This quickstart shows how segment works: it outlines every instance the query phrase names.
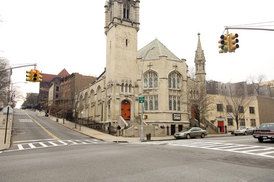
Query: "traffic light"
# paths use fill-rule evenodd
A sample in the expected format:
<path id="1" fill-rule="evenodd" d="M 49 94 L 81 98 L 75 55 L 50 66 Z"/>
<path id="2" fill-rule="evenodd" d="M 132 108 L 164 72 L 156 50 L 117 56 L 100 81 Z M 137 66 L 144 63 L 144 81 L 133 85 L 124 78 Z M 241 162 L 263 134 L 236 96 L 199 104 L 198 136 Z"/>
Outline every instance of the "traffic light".
<path id="1" fill-rule="evenodd" d="M 33 80 L 33 74 L 32 70 L 26 71 L 27 74 L 26 75 L 26 81 L 28 81 L 32 82 Z"/>
<path id="2" fill-rule="evenodd" d="M 222 50 L 219 50 L 219 53 L 227 53 L 228 51 L 228 34 L 224 34 L 226 35 L 221 35 L 220 38 L 221 39 L 217 42 L 220 43 L 219 48 Z"/>
<path id="3" fill-rule="evenodd" d="M 37 72 L 38 76 L 38 80 L 36 81 L 41 82 L 42 82 L 42 76 L 43 78 L 42 73 L 43 72 L 41 72 L 37 70 L 38 74 Z"/>
<path id="4" fill-rule="evenodd" d="M 38 70 L 34 69 L 32 70 L 33 74 L 33 82 L 37 82 L 38 78 Z"/>
<path id="5" fill-rule="evenodd" d="M 235 34 L 231 33 L 229 36 L 229 52 L 235 52 L 236 49 L 240 47 L 239 46 L 237 43 L 240 41 L 237 39 L 238 35 L 237 33 Z"/>

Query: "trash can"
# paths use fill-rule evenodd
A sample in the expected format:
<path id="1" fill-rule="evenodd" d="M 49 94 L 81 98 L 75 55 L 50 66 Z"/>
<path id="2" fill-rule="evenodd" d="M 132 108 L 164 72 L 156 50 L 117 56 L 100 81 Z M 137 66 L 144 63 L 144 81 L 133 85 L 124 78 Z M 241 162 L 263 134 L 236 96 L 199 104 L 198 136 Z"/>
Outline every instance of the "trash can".
<path id="1" fill-rule="evenodd" d="M 146 135 L 147 140 L 151 140 L 151 133 L 149 133 L 147 134 Z"/>

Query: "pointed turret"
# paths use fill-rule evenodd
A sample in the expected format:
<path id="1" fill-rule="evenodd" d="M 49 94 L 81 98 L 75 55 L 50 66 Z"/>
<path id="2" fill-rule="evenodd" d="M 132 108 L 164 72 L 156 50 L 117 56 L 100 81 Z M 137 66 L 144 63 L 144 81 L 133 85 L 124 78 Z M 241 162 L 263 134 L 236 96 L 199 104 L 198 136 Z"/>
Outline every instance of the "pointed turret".
<path id="1" fill-rule="evenodd" d="M 198 33 L 198 42 L 195 58 L 194 63 L 195 61 L 195 69 L 196 69 L 195 73 L 197 81 L 201 82 L 199 81 L 205 82 L 206 76 L 205 65 L 206 59 L 205 61 L 204 51 L 202 49 L 200 38 L 200 33 Z"/>

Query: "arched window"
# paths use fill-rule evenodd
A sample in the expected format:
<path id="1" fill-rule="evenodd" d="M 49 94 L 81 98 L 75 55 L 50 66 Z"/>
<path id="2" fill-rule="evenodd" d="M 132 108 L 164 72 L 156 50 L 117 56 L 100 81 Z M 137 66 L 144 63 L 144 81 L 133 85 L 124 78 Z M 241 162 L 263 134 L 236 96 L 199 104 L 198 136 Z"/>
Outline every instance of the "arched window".
<path id="1" fill-rule="evenodd" d="M 168 81 L 168 85 L 169 89 L 179 89 L 181 88 L 180 84 L 181 86 L 181 78 L 180 74 L 179 74 L 175 72 L 174 72 L 170 74 L 169 73 Z"/>
<path id="2" fill-rule="evenodd" d="M 101 89 L 100 85 L 97 89 L 97 100 L 100 100 L 101 98 Z"/>
<path id="3" fill-rule="evenodd" d="M 121 92 L 124 92 L 124 83 L 122 83 L 121 86 Z"/>
<path id="4" fill-rule="evenodd" d="M 125 87 L 125 92 L 127 92 L 127 90 L 128 84 L 126 82 Z"/>
<path id="5" fill-rule="evenodd" d="M 125 1 L 123 5 L 123 18 L 125 19 L 129 19 L 130 8 L 129 1 Z"/>
<path id="6" fill-rule="evenodd" d="M 94 90 L 91 90 L 90 95 L 90 101 L 93 102 L 94 102 Z"/>
<path id="7" fill-rule="evenodd" d="M 132 91 L 132 85 L 130 83 L 129 88 L 129 93 L 133 92 Z"/>
<path id="8" fill-rule="evenodd" d="M 158 77 L 156 73 L 154 72 L 149 72 L 145 74 L 144 77 L 144 88 L 148 88 L 152 89 L 154 88 L 158 88 Z"/>
<path id="9" fill-rule="evenodd" d="M 148 76 L 147 73 L 144 77 L 144 88 L 148 88 Z"/>

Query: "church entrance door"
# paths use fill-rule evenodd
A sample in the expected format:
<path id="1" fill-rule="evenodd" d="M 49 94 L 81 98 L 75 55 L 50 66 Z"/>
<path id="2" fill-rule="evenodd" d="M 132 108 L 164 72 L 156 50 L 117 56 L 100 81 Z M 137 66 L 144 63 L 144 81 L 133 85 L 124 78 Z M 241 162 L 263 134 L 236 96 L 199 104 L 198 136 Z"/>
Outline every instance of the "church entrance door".
<path id="1" fill-rule="evenodd" d="M 130 120 L 130 102 L 128 100 L 124 100 L 123 102 L 122 100 L 121 109 L 121 116 L 126 120 Z"/>

